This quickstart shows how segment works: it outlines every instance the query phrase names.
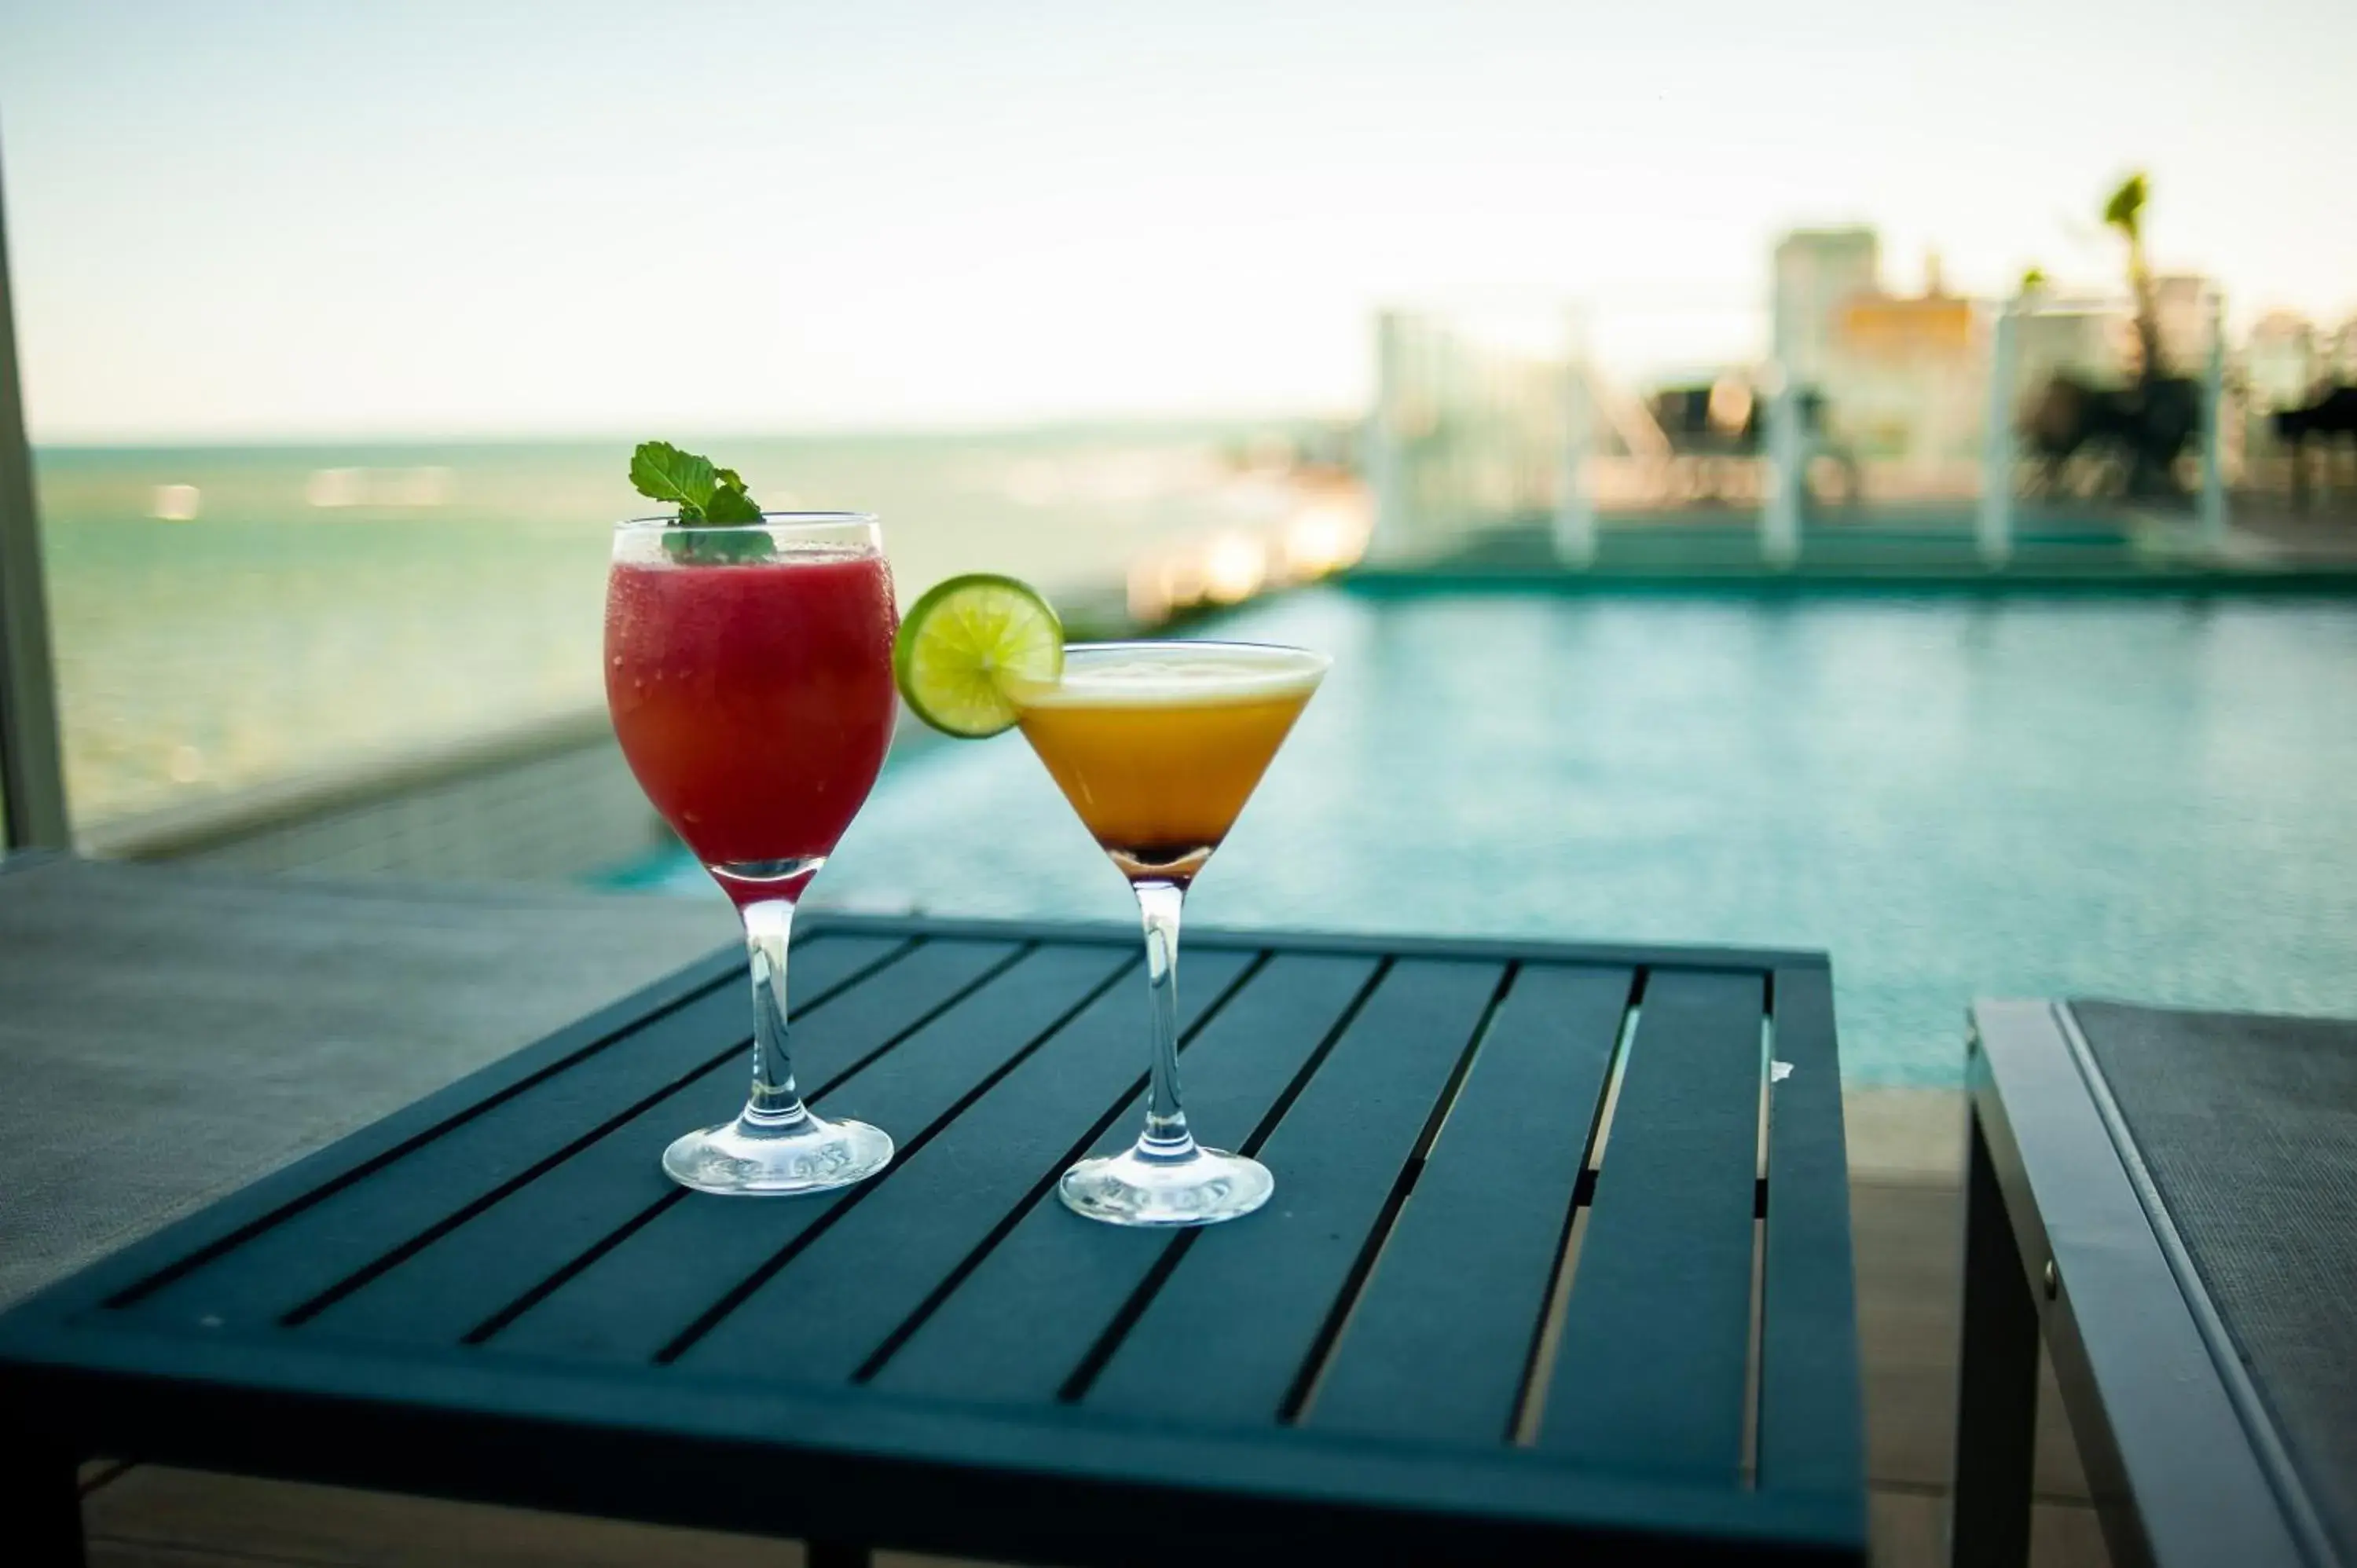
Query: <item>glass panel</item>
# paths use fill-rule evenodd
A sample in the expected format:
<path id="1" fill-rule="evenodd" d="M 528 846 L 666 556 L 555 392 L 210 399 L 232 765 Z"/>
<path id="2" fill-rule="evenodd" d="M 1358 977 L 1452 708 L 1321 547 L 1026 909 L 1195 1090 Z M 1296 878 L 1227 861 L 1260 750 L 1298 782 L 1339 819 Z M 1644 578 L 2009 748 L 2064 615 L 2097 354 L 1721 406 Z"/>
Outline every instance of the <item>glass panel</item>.
<path id="1" fill-rule="evenodd" d="M 624 480 L 628 441 L 588 444 L 296 445 L 241 447 L 46 447 L 38 464 L 71 801 L 78 824 L 91 827 L 292 780 L 366 773 L 575 715 L 593 724 L 603 704 L 598 648 L 608 523 L 651 509 Z M 1220 592 L 1200 565 L 1252 556 L 1250 590 L 1284 572 L 1299 518 L 1329 488 L 1312 461 L 1335 440 L 1313 423 L 1275 421 L 1002 435 L 714 440 L 701 444 L 755 478 L 762 504 L 784 508 L 850 498 L 885 517 L 903 600 L 952 572 L 989 568 L 1034 579 L 1083 619 L 1123 613 L 1126 568 L 1155 547 L 1195 568 L 1165 599 Z M 1320 572 L 1346 555 L 1353 514 L 1328 527 Z"/>
<path id="2" fill-rule="evenodd" d="M 1754 300 L 1684 298 L 1665 302 L 1605 299 L 1588 304 L 1577 314 L 1583 328 L 1585 488 L 1594 498 L 1603 529 L 1652 533 L 1672 527 L 1755 530 L 1768 485 L 1765 443 L 1770 346 L 1766 315 Z"/>

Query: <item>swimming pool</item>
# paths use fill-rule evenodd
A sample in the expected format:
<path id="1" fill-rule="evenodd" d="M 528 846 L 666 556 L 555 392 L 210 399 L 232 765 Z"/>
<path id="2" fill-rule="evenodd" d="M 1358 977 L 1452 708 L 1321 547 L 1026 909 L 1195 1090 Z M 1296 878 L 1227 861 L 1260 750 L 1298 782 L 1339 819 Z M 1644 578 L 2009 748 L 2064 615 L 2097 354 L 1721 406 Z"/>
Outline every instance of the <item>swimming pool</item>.
<path id="1" fill-rule="evenodd" d="M 1834 955 L 1848 1077 L 1863 1083 L 1953 1082 L 1960 1071 L 1963 1009 L 1973 995 L 2097 993 L 2163 1003 L 2357 1015 L 2357 605 L 2228 600 L 1886 598 L 1762 603 L 1528 594 L 1363 598 L 1332 588 L 1302 593 L 1234 617 L 1218 635 L 1309 644 L 1335 656 L 1333 672 L 1189 905 L 1190 924 L 1823 946 Z M 949 913 L 1127 919 L 1128 895 L 1017 736 L 920 750 L 894 766 L 817 886 L 830 903 Z"/>

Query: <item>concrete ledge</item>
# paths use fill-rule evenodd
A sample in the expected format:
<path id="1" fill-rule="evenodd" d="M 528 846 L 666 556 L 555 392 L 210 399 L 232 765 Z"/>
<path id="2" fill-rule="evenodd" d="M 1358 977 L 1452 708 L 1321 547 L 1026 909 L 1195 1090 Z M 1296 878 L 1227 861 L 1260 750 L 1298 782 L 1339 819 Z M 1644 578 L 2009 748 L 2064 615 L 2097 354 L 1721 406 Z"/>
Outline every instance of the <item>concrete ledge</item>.
<path id="1" fill-rule="evenodd" d="M 351 884 L 51 858 L 0 878 L 0 1305 L 737 940 L 736 919 L 725 900 L 608 896 L 544 887 L 430 887 L 387 878 Z"/>
<path id="2" fill-rule="evenodd" d="M 1964 1174 L 1967 1103 L 1961 1089 L 1850 1086 L 1844 1090 L 1844 1112 L 1850 1174 L 1854 1182 L 1926 1184 L 1958 1188 Z"/>
<path id="3" fill-rule="evenodd" d="M 611 743 L 611 728 L 603 709 L 577 711 L 393 757 L 373 757 L 339 768 L 100 824 L 77 834 L 78 847 L 86 854 L 107 859 L 167 859 L 199 854 L 296 823 L 381 802 L 389 798 L 557 755 Z"/>

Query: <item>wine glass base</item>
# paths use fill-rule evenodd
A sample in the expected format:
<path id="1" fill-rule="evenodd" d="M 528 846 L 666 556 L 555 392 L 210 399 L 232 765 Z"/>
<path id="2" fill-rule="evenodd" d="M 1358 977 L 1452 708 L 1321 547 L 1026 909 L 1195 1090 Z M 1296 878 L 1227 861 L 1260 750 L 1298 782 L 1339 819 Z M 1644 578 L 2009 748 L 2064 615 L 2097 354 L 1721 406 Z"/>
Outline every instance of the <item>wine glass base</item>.
<path id="1" fill-rule="evenodd" d="M 1136 1227 L 1179 1227 L 1205 1225 L 1239 1218 L 1259 1208 L 1274 1192 L 1274 1178 L 1265 1166 L 1246 1156 L 1200 1147 L 1178 1160 L 1146 1157 L 1135 1147 L 1120 1155 L 1083 1160 L 1068 1170 L 1059 1184 L 1060 1197 L 1074 1212 L 1103 1222 Z"/>
<path id="2" fill-rule="evenodd" d="M 681 1136 L 667 1148 L 662 1159 L 665 1173 L 681 1185 L 698 1191 L 723 1195 L 791 1196 L 825 1192 L 854 1185 L 883 1170 L 894 1155 L 891 1137 L 873 1126 L 855 1121 L 830 1122 L 807 1113 L 784 1128 L 766 1128 L 749 1116 Z"/>

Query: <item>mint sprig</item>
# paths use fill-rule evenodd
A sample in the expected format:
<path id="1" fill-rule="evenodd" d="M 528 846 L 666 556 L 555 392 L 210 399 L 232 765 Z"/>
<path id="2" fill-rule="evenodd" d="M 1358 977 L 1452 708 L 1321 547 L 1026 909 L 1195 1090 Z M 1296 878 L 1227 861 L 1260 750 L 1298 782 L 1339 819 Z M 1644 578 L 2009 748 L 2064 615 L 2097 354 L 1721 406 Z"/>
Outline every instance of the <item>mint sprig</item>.
<path id="1" fill-rule="evenodd" d="M 630 466 L 630 480 L 640 494 L 676 507 L 675 526 L 727 525 L 759 521 L 761 512 L 737 470 L 717 467 L 708 459 L 663 442 L 649 441 L 635 448 Z M 687 534 L 664 540 L 666 549 L 674 558 L 690 561 L 766 560 L 773 553 L 766 532 L 752 531 L 740 534 Z"/>

